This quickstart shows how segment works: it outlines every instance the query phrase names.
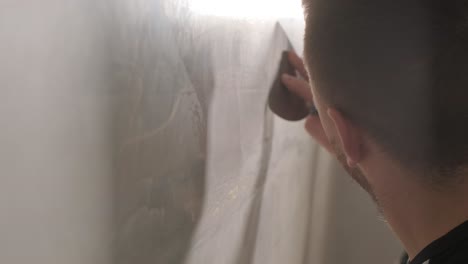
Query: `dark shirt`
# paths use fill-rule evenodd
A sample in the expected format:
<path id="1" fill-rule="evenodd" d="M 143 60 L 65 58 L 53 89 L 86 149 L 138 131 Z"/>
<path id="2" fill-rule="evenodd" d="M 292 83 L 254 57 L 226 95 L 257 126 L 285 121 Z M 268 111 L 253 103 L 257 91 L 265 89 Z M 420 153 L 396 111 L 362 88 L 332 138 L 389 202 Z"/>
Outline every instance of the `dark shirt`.
<path id="1" fill-rule="evenodd" d="M 407 256 L 404 256 L 401 261 L 402 264 L 468 264 L 468 221 L 467 221 L 452 230 L 442 237 L 434 241 L 421 251 L 412 261 L 408 262 Z"/>

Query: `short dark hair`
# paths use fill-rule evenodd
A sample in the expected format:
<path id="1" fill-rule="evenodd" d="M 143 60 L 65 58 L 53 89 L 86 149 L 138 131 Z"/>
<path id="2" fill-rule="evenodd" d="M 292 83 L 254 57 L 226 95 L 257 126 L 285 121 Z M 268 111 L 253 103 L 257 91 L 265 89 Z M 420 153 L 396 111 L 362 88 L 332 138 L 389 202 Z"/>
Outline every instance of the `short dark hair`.
<path id="1" fill-rule="evenodd" d="M 425 169 L 446 176 L 467 165 L 468 135 L 468 0 L 304 0 L 306 15 L 305 60 L 316 88 L 324 99 L 365 130 L 392 157 L 411 168 Z"/>

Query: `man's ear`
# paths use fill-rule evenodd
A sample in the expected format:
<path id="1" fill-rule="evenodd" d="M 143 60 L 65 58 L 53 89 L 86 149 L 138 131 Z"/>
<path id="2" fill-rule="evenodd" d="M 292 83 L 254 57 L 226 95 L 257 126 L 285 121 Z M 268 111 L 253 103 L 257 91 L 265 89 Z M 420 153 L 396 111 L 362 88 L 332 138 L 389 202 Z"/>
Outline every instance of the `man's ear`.
<path id="1" fill-rule="evenodd" d="M 328 108 L 327 113 L 331 119 L 335 127 L 336 132 L 342 148 L 347 159 L 348 167 L 355 167 L 360 161 L 362 157 L 362 138 L 361 131 L 348 119 L 339 111 L 333 108 Z"/>

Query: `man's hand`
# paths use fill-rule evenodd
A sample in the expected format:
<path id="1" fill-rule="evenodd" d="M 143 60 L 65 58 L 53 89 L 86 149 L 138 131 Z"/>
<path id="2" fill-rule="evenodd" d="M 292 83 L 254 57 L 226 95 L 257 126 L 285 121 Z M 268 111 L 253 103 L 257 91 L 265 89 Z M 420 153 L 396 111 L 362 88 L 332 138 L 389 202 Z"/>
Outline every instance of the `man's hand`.
<path id="1" fill-rule="evenodd" d="M 293 52 L 289 52 L 288 58 L 291 63 L 302 78 L 297 78 L 293 76 L 286 74 L 282 75 L 282 81 L 289 90 L 290 91 L 299 96 L 309 104 L 313 104 L 313 97 L 310 86 L 309 82 L 309 78 L 302 59 L 298 55 Z M 322 126 L 322 124 L 319 115 L 309 115 L 306 120 L 305 124 L 305 128 L 308 133 L 322 146 L 328 150 L 329 152 L 333 152 L 332 148 Z"/>

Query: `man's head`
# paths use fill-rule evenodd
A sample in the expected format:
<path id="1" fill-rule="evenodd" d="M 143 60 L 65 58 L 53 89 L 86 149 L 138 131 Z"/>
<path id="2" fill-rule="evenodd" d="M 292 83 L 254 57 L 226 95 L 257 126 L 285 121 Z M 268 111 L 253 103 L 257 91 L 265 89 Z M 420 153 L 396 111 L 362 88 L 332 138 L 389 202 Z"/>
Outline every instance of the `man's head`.
<path id="1" fill-rule="evenodd" d="M 335 146 L 336 154 L 344 159 L 345 166 L 357 175 L 365 174 L 356 165 L 379 152 L 386 158 L 393 160 L 403 168 L 414 171 L 421 175 L 421 180 L 432 183 L 448 183 L 467 166 L 468 150 L 468 2 L 464 0 L 415 0 L 304 0 L 306 15 L 305 60 L 312 81 L 314 98 L 319 110 L 323 127 L 329 139 Z M 364 187 L 369 186 L 369 176 L 358 178 Z"/>

